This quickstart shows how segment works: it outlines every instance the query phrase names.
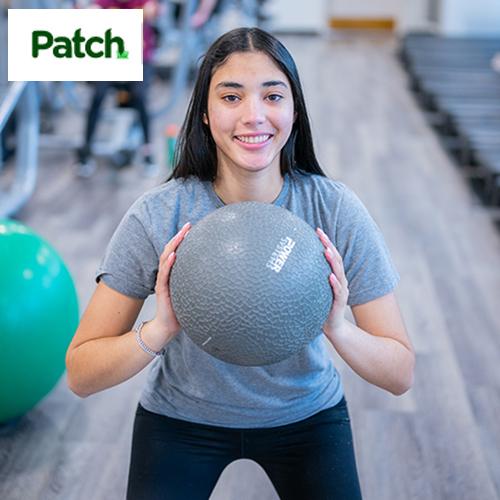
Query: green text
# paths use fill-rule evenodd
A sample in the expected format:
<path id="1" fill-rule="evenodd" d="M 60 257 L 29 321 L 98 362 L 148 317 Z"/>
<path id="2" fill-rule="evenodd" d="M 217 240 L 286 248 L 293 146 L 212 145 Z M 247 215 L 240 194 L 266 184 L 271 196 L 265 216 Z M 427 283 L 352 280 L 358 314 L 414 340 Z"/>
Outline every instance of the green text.
<path id="1" fill-rule="evenodd" d="M 117 58 L 128 59 L 128 51 L 125 50 L 125 45 L 123 39 L 119 36 L 112 36 L 111 29 L 106 30 L 104 37 L 93 36 L 86 39 L 81 33 L 81 27 L 74 31 L 73 37 L 58 36 L 54 37 L 49 31 L 41 30 L 33 31 L 32 36 L 32 57 L 37 58 L 42 51 L 51 49 L 53 54 L 57 58 L 85 58 L 83 57 L 99 58 L 103 57 L 108 58 L 112 58 L 112 47 L 116 47 Z"/>

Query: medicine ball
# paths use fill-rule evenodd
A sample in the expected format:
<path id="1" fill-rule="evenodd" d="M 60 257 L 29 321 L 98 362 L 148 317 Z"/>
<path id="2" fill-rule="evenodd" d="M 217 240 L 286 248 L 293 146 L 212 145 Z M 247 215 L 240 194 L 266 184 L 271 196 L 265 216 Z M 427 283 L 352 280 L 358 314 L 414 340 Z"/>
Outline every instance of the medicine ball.
<path id="1" fill-rule="evenodd" d="M 266 365 L 284 360 L 298 351 L 320 334 L 332 304 L 332 290 L 328 280 L 331 270 L 324 255 L 324 248 L 314 230 L 304 221 L 287 210 L 270 204 L 255 202 L 244 202 L 228 205 L 213 212 L 194 225 L 178 248 L 170 279 L 171 300 L 177 318 L 183 330 L 192 341 L 208 353 L 223 361 L 246 366 Z"/>

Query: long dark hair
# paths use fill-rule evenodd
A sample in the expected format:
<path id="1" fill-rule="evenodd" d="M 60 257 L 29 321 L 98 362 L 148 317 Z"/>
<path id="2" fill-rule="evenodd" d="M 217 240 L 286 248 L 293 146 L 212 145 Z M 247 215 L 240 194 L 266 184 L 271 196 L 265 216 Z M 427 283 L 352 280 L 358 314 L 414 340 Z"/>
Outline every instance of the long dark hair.
<path id="1" fill-rule="evenodd" d="M 186 116 L 177 141 L 173 172 L 169 179 L 196 176 L 201 180 L 215 181 L 217 169 L 217 159 L 216 146 L 208 126 L 203 121 L 203 116 L 207 111 L 209 87 L 214 72 L 235 52 L 262 52 L 269 56 L 287 77 L 291 85 L 296 117 L 291 133 L 280 154 L 280 166 L 282 174 L 296 170 L 324 175 L 315 155 L 310 126 L 298 72 L 294 60 L 286 48 L 273 36 L 258 28 L 239 28 L 228 32 L 217 39 L 208 50 L 203 59 L 196 81 Z"/>

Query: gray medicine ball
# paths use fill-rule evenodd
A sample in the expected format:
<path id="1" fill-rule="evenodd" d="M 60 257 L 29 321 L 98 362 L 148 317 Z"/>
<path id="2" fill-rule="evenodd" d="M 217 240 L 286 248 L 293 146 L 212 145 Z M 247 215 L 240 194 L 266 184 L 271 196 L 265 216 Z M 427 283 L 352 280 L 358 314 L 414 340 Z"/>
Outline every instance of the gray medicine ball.
<path id="1" fill-rule="evenodd" d="M 332 290 L 328 280 L 331 270 L 324 256 L 324 248 L 313 229 L 304 221 L 287 210 L 270 204 L 257 202 L 245 202 L 228 205 L 213 212 L 194 225 L 179 247 L 170 278 L 171 301 L 177 318 L 183 330 L 195 344 L 218 359 L 238 365 L 255 366 L 279 362 L 291 356 L 319 335 L 332 306 Z"/>

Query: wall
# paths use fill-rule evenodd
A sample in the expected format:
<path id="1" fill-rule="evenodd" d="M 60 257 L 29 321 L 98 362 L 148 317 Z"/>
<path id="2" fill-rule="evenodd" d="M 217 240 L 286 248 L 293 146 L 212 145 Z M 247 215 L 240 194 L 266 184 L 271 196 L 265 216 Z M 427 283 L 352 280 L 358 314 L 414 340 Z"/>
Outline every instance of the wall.
<path id="1" fill-rule="evenodd" d="M 441 0 L 440 17 L 440 26 L 442 34 L 457 35 L 496 36 L 500 36 L 500 0 Z"/>
<path id="2" fill-rule="evenodd" d="M 268 10 L 274 17 L 273 27 L 286 31 L 325 31 L 330 17 L 345 18 L 391 18 L 395 19 L 398 32 L 404 33 L 411 30 L 426 29 L 434 29 L 442 34 L 453 35 L 500 36 L 500 0 L 306 0 L 269 0 L 268 5 Z M 430 19 L 433 11 L 437 13 L 438 21 Z"/>
<path id="3" fill-rule="evenodd" d="M 305 2 L 302 0 L 271 0 L 266 5 L 266 12 L 272 17 L 271 30 L 281 32 L 312 32 L 317 33 L 324 32 L 328 27 L 328 4 L 330 0 L 308 0 Z"/>
<path id="4" fill-rule="evenodd" d="M 401 3 L 405 3 L 398 0 L 373 0 L 369 1 L 365 0 L 329 0 L 330 8 L 330 15 L 337 17 L 390 17 L 399 12 Z"/>
<path id="5" fill-rule="evenodd" d="M 422 29 L 429 27 L 428 13 L 429 8 L 428 4 L 430 0 L 328 0 L 329 4 L 329 17 L 347 17 L 380 18 L 388 17 L 396 20 L 396 29 L 400 32 L 404 32 L 409 30 Z"/>

